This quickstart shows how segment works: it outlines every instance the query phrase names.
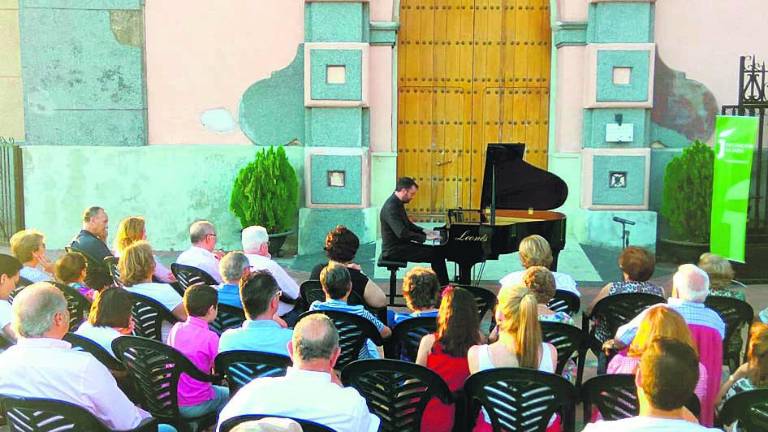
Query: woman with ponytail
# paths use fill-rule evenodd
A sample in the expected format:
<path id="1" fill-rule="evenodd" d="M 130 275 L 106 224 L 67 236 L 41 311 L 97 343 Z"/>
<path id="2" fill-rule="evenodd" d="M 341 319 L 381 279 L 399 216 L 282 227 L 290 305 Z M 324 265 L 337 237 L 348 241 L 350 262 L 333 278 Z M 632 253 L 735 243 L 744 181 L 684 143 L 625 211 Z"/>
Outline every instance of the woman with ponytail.
<path id="1" fill-rule="evenodd" d="M 470 372 L 474 373 L 489 369 L 503 367 L 517 367 L 535 369 L 546 372 L 554 373 L 557 362 L 557 351 L 553 345 L 543 342 L 538 317 L 538 302 L 535 294 L 523 285 L 502 288 L 499 294 L 499 301 L 495 315 L 499 330 L 499 340 L 489 345 L 475 345 L 468 350 L 468 363 Z M 484 412 L 479 417 L 474 432 L 492 430 L 489 419 Z M 549 432 L 560 430 L 559 422 L 553 417 L 547 430 Z"/>

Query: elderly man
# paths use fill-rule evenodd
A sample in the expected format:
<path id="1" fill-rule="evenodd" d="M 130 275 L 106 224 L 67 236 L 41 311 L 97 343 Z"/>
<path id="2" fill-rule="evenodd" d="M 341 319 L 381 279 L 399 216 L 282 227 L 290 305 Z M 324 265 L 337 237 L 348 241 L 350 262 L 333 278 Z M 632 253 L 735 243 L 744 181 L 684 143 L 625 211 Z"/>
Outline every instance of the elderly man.
<path id="1" fill-rule="evenodd" d="M 97 206 L 93 206 L 86 209 L 83 214 L 83 222 L 82 229 L 74 239 L 69 244 L 70 247 L 84 253 L 90 258 L 99 263 L 103 263 L 104 257 L 113 256 L 106 244 L 108 232 L 108 217 L 103 208 Z M 106 265 L 99 265 L 97 266 L 89 266 L 86 273 L 85 284 L 89 287 L 98 290 L 105 286 L 112 284 L 113 281 L 109 273 Z"/>
<path id="2" fill-rule="evenodd" d="M 135 406 L 118 387 L 114 378 L 107 368 L 88 353 L 72 350 L 70 344 L 61 340 L 69 329 L 69 317 L 66 300 L 60 290 L 48 283 L 43 282 L 27 286 L 15 299 L 12 307 L 14 331 L 19 335 L 18 343 L 0 355 L 3 371 L 0 375 L 0 394 L 12 396 L 46 398 L 68 402 L 83 407 L 114 430 L 128 430 L 137 426 L 150 415 Z"/>
<path id="3" fill-rule="evenodd" d="M 269 272 L 262 270 L 254 273 L 241 282 L 240 297 L 247 318 L 241 328 L 227 330 L 222 334 L 219 345 L 219 352 L 235 350 L 247 350 L 268 352 L 277 354 L 288 355 L 287 346 L 293 334 L 292 330 L 286 328 L 286 324 L 277 314 L 280 295 L 280 289 L 274 278 Z"/>
<path id="4" fill-rule="evenodd" d="M 22 269 L 22 263 L 16 258 L 12 256 L 4 254 L 0 254 L 0 340 L 5 339 L 9 342 L 16 341 L 16 336 L 11 326 L 12 312 L 12 308 L 10 302 L 8 301 L 10 293 L 14 290 L 19 279 L 20 270 Z"/>
<path id="5" fill-rule="evenodd" d="M 293 367 L 289 367 L 285 377 L 256 379 L 240 389 L 223 410 L 219 418 L 219 425 L 227 419 L 243 414 L 261 414 L 292 417 L 317 422 L 339 432 L 351 432 L 378 431 L 380 420 L 368 411 L 366 402 L 355 389 L 342 387 L 335 376 L 334 367 L 340 353 L 338 332 L 330 319 L 324 315 L 316 314 L 302 319 L 296 326 L 292 339 L 288 345 L 288 350 L 293 361 Z"/>
<path id="6" fill-rule="evenodd" d="M 214 278 L 217 283 L 221 283 L 222 279 L 218 267 L 221 254 L 215 251 L 217 236 L 214 226 L 211 222 L 203 220 L 195 222 L 190 226 L 189 231 L 191 247 L 179 255 L 176 261 L 179 264 L 195 267 L 204 271 Z"/>
<path id="7" fill-rule="evenodd" d="M 273 275 L 279 286 L 282 291 L 282 300 L 279 305 L 278 314 L 290 324 L 294 324 L 298 318 L 299 311 L 294 311 L 294 306 L 286 301 L 292 302 L 299 297 L 299 286 L 287 273 L 279 264 L 272 260 L 268 250 L 269 238 L 266 229 L 260 226 L 253 226 L 245 228 L 242 232 L 242 242 L 243 250 L 250 263 L 252 271 L 267 270 Z"/>
<path id="8" fill-rule="evenodd" d="M 698 355 L 689 345 L 675 340 L 662 338 L 654 341 L 643 353 L 635 379 L 639 404 L 639 416 L 615 421 L 600 421 L 586 426 L 583 432 L 610 432 L 619 430 L 623 432 L 641 431 L 700 432 L 717 430 L 698 425 L 695 418 L 683 405 L 691 398 L 698 379 Z"/>

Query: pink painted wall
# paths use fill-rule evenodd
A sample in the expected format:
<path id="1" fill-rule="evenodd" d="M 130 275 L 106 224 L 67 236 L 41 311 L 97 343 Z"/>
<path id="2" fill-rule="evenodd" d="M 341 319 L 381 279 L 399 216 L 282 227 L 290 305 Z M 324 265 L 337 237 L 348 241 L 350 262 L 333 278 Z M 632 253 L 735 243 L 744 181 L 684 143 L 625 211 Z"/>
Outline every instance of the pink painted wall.
<path id="1" fill-rule="evenodd" d="M 372 46 L 370 50 L 370 85 L 369 89 L 370 107 L 370 148 L 372 152 L 388 152 L 393 151 L 392 134 L 392 117 L 393 113 L 392 104 L 392 87 L 393 83 L 392 74 L 393 49 L 388 46 Z"/>
<path id="2" fill-rule="evenodd" d="M 586 48 L 582 46 L 564 46 L 558 49 L 557 70 L 555 120 L 556 129 L 555 134 L 555 152 L 581 152 L 581 145 L 585 83 L 585 68 Z"/>
<path id="3" fill-rule="evenodd" d="M 391 21 L 393 16 L 393 0 L 373 0 L 369 2 L 370 21 Z"/>
<path id="4" fill-rule="evenodd" d="M 568 22 L 586 22 L 588 17 L 588 0 L 557 0 L 558 15 L 556 19 L 557 21 Z"/>
<path id="5" fill-rule="evenodd" d="M 149 139 L 149 144 L 249 144 L 250 142 L 236 125 L 232 132 L 219 133 L 207 130 L 201 123 L 201 114 L 209 109 L 226 108 L 237 122 L 240 97 L 249 86 L 291 63 L 304 36 L 304 0 L 230 0 L 214 3 L 203 0 L 163 0 L 146 2 L 145 10 Z"/>
<path id="6" fill-rule="evenodd" d="M 655 17 L 655 31 L 658 55 L 670 68 L 687 73 L 687 78 L 699 81 L 712 91 L 719 105 L 737 103 L 739 55 L 756 54 L 758 59 L 768 61 L 768 47 L 764 30 L 768 19 L 768 8 L 765 0 L 743 0 L 727 2 L 719 0 L 696 0 L 696 7 L 691 7 L 691 2 L 675 0 L 660 0 L 656 2 Z"/>

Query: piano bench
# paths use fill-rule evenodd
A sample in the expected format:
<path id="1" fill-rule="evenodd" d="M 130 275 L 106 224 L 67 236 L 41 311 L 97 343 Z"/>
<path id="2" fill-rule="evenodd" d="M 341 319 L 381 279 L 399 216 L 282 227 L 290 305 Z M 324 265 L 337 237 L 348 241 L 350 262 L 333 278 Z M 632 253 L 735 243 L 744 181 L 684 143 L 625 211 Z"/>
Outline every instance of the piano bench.
<path id="1" fill-rule="evenodd" d="M 407 262 L 398 261 L 394 261 L 379 259 L 376 265 L 380 267 L 385 267 L 390 273 L 389 301 L 389 306 L 404 306 L 401 304 L 396 304 L 395 301 L 397 289 L 397 271 L 401 268 L 407 267 Z"/>

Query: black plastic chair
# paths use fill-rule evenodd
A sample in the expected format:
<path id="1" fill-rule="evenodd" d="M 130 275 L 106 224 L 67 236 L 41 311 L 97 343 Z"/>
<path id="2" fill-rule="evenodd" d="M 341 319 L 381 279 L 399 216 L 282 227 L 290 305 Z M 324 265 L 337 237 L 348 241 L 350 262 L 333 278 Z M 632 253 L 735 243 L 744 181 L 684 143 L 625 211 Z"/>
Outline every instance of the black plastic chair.
<path id="1" fill-rule="evenodd" d="M 552 415 L 559 412 L 564 431 L 573 432 L 575 428 L 575 405 L 577 398 L 577 391 L 570 382 L 557 375 L 532 369 L 520 368 L 495 368 L 473 374 L 464 382 L 464 390 L 470 403 L 478 401 L 488 414 L 494 431 L 545 431 Z M 467 418 L 467 424 L 464 430 L 471 430 L 477 415 L 470 414 Z M 477 411 L 468 409 L 469 414 Z"/>
<path id="2" fill-rule="evenodd" d="M 359 359 L 360 350 L 366 346 L 366 340 L 370 339 L 376 346 L 381 346 L 383 341 L 379 332 L 375 326 L 370 321 L 354 314 L 340 311 L 317 310 L 304 313 L 300 316 L 299 321 L 305 317 L 314 314 L 322 314 L 328 316 L 333 322 L 339 334 L 339 344 L 341 349 L 341 353 L 336 364 L 336 369 L 342 369 L 350 363 Z"/>
<path id="3" fill-rule="evenodd" d="M 222 423 L 219 428 L 219 432 L 228 432 L 238 425 L 245 422 L 259 420 L 263 418 L 287 418 L 296 421 L 301 427 L 303 432 L 337 432 L 331 428 L 312 421 L 290 417 L 260 414 L 249 414 L 247 415 L 242 415 L 230 418 Z"/>
<path id="4" fill-rule="evenodd" d="M 188 287 L 197 283 L 202 283 L 213 286 L 217 286 L 218 284 L 214 278 L 205 271 L 195 267 L 176 263 L 171 263 L 171 271 L 184 289 L 188 288 Z"/>
<path id="5" fill-rule="evenodd" d="M 300 297 L 305 306 L 303 307 L 307 310 L 314 301 L 318 301 L 322 302 L 326 299 L 324 291 L 322 289 L 321 282 L 318 280 L 305 280 L 300 286 Z"/>
<path id="6" fill-rule="evenodd" d="M 555 312 L 564 312 L 573 318 L 580 312 L 581 302 L 579 296 L 572 292 L 564 290 L 556 290 L 555 294 L 548 304 L 549 309 Z"/>
<path id="7" fill-rule="evenodd" d="M 120 278 L 119 267 L 118 268 L 119 258 L 112 256 L 108 256 L 104 258 L 104 262 L 108 269 L 113 282 L 115 286 L 123 287 L 123 284 Z"/>
<path id="8" fill-rule="evenodd" d="M 161 422 L 173 425 L 180 431 L 191 431 L 189 423 L 197 423 L 199 431 L 215 423 L 218 414 L 214 412 L 197 418 L 182 418 L 179 412 L 177 388 L 180 376 L 183 373 L 196 380 L 206 382 L 216 382 L 216 377 L 202 372 L 183 354 L 171 347 L 155 340 L 133 336 L 121 336 L 113 341 L 112 347 L 115 354 L 125 367 L 142 397 L 142 407 L 148 411 Z"/>
<path id="9" fill-rule="evenodd" d="M 491 312 L 491 318 L 489 331 L 495 327 L 495 319 L 493 312 L 498 302 L 496 294 L 489 290 L 481 287 L 469 285 L 455 285 L 467 290 L 473 295 L 476 301 L 478 309 L 479 319 L 481 323 L 486 313 L 489 311 Z"/>
<path id="10" fill-rule="evenodd" d="M 55 286 L 61 290 L 67 301 L 67 307 L 70 317 L 70 330 L 76 329 L 81 323 L 87 319 L 92 303 L 89 299 L 84 296 L 76 289 L 64 284 L 56 282 L 52 282 Z"/>
<path id="11" fill-rule="evenodd" d="M 225 331 L 229 329 L 241 327 L 246 318 L 243 309 L 229 305 L 218 303 L 218 312 L 214 321 L 209 324 L 210 329 L 220 335 Z"/>
<path id="12" fill-rule="evenodd" d="M 26 398 L 1 395 L 0 400 L 0 411 L 4 412 L 9 424 L 9 431 L 14 432 L 56 432 L 66 430 L 96 432 L 108 432 L 113 431 L 99 419 L 82 407 L 68 402 L 50 399 L 38 398 Z M 129 430 L 133 432 L 156 431 L 158 422 L 155 418 L 150 417 L 142 421 L 137 427 Z"/>
<path id="13" fill-rule="evenodd" d="M 349 364 L 342 370 L 341 379 L 345 385 L 356 388 L 367 401 L 369 409 L 381 419 L 381 432 L 396 432 L 419 431 L 424 410 L 429 400 L 435 397 L 448 404 L 453 401 L 452 395 L 447 385 L 440 376 L 431 370 L 422 366 L 398 360 L 377 360 L 360 360 Z"/>
<path id="14" fill-rule="evenodd" d="M 134 321 L 134 327 L 133 334 L 139 336 L 156 340 L 162 342 L 162 332 L 163 322 L 174 323 L 178 321 L 164 306 L 152 298 L 142 295 L 134 293 L 130 293 L 134 303 L 131 313 Z"/>
<path id="15" fill-rule="evenodd" d="M 288 367 L 292 365 L 290 357 L 282 355 L 264 352 L 240 350 L 222 352 L 218 354 L 215 359 L 215 369 L 216 373 L 226 378 L 230 392 L 230 397 L 234 395 L 238 390 L 255 378 L 284 376 Z"/>
<path id="16" fill-rule="evenodd" d="M 387 357 L 389 358 L 415 362 L 421 340 L 425 335 L 436 332 L 437 326 L 437 321 L 435 317 L 413 317 L 400 322 L 392 330 L 392 335 L 385 345 Z"/>
<path id="17" fill-rule="evenodd" d="M 19 276 L 19 277 L 18 281 L 16 285 L 17 289 L 22 288 L 28 286 L 32 284 L 32 281 L 29 280 L 23 277 Z"/>
<path id="18" fill-rule="evenodd" d="M 542 339 L 550 343 L 555 346 L 557 350 L 558 360 L 556 371 L 558 375 L 562 374 L 566 364 L 579 349 L 581 349 L 584 343 L 584 333 L 577 327 L 563 323 L 553 322 L 540 322 L 542 331 Z M 577 388 L 581 383 L 577 381 Z"/>
<path id="19" fill-rule="evenodd" d="M 715 296 L 708 296 L 705 301 L 705 305 L 715 311 L 725 323 L 726 331 L 723 346 L 723 363 L 727 365 L 732 373 L 740 366 L 741 350 L 744 345 L 742 337 L 742 331 L 745 326 L 749 326 L 754 319 L 754 311 L 751 305 L 744 301 L 735 298 Z"/>
<path id="20" fill-rule="evenodd" d="M 752 432 L 759 431 L 763 432 L 768 430 L 768 389 L 757 389 L 739 393 L 726 400 L 719 413 L 717 425 L 723 426 L 731 425 L 734 421 L 738 421 L 738 430 Z"/>
<path id="21" fill-rule="evenodd" d="M 90 353 L 92 355 L 107 368 L 114 371 L 124 371 L 125 369 L 123 365 L 105 349 L 100 345 L 88 338 L 72 333 L 68 333 L 64 335 L 63 340 L 71 344 L 73 349 Z"/>

